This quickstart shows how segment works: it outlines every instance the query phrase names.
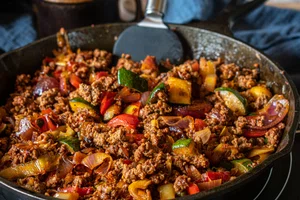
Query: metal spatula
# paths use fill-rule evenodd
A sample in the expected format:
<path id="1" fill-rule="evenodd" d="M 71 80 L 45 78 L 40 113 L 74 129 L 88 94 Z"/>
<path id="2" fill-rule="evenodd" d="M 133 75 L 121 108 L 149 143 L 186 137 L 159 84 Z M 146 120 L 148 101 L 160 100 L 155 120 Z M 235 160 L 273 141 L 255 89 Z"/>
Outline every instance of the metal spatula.
<path id="1" fill-rule="evenodd" d="M 145 13 L 145 19 L 136 25 L 128 28 L 119 35 L 119 37 L 114 46 L 113 53 L 118 56 L 122 56 L 122 53 L 127 53 L 131 55 L 133 60 L 138 61 L 142 60 L 148 55 L 152 55 L 156 57 L 157 61 L 163 60 L 170 59 L 171 63 L 179 63 L 183 58 L 183 48 L 181 43 L 177 35 L 164 24 L 162 18 L 165 10 L 166 4 L 166 0 L 148 0 Z"/>

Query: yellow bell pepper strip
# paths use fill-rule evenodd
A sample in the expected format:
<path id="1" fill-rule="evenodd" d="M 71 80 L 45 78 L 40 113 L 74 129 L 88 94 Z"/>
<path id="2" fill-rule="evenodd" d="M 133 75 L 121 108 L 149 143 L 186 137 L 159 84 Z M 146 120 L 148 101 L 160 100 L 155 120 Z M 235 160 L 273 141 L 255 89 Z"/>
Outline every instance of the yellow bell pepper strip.
<path id="1" fill-rule="evenodd" d="M 55 193 L 53 197 L 60 199 L 67 200 L 77 200 L 79 198 L 79 194 L 75 192 L 58 192 L 56 193 Z"/>
<path id="2" fill-rule="evenodd" d="M 160 200 L 166 200 L 175 199 L 175 191 L 172 183 L 167 183 L 169 184 L 165 184 L 158 187 L 158 191 L 160 195 Z"/>
<path id="3" fill-rule="evenodd" d="M 143 92 L 148 91 L 148 82 L 146 79 L 139 77 L 139 75 L 134 73 L 129 70 L 124 69 L 126 68 L 122 68 L 118 70 L 118 82 L 120 85 L 128 87 L 136 90 L 140 92 Z"/>
<path id="4" fill-rule="evenodd" d="M 260 86 L 256 86 L 252 87 L 249 91 L 252 96 L 256 99 L 259 97 L 266 96 L 269 100 L 272 96 L 272 94 L 266 87 Z"/>
<path id="5" fill-rule="evenodd" d="M 208 74 L 205 78 L 203 84 L 203 86 L 207 91 L 212 92 L 213 92 L 216 86 L 217 82 L 217 75 L 215 74 Z"/>
<path id="6" fill-rule="evenodd" d="M 71 99 L 69 102 L 71 108 L 73 112 L 76 112 L 82 109 L 88 109 L 90 111 L 95 112 L 95 108 L 88 102 L 84 100 L 85 99 L 78 97 L 74 97 L 76 98 Z"/>
<path id="7" fill-rule="evenodd" d="M 12 180 L 25 177 L 38 175 L 41 174 L 45 174 L 45 173 L 53 170 L 57 167 L 59 160 L 59 156 L 48 155 L 44 155 L 36 160 L 30 161 L 26 163 L 22 164 L 21 164 L 7 168 L 0 171 L 0 176 L 6 179 Z"/>
<path id="8" fill-rule="evenodd" d="M 195 150 L 194 148 L 195 144 L 192 139 L 185 139 L 183 138 L 178 140 L 172 145 L 172 149 L 175 154 L 184 155 L 191 155 L 195 154 Z"/>
<path id="9" fill-rule="evenodd" d="M 140 102 L 135 102 L 137 103 L 133 103 L 129 105 L 124 109 L 123 113 L 136 116 L 138 117 L 139 116 L 139 112 L 141 104 Z"/>
<path id="10" fill-rule="evenodd" d="M 147 187 L 151 184 L 151 180 L 145 179 L 143 180 L 139 180 L 132 183 L 128 186 L 128 190 L 131 196 L 136 200 L 152 200 L 151 194 L 149 190 L 147 190 Z"/>
<path id="11" fill-rule="evenodd" d="M 256 159 L 257 163 L 261 163 L 262 162 L 266 159 L 272 154 L 270 153 L 263 153 L 265 154 L 261 154 L 260 153 L 259 158 L 257 161 Z"/>
<path id="12" fill-rule="evenodd" d="M 252 167 L 253 163 L 250 159 L 245 158 L 243 159 L 235 160 L 231 161 L 231 162 L 238 171 L 239 176 L 240 175 L 248 172 L 251 170 L 252 170 L 253 166 Z"/>
<path id="13" fill-rule="evenodd" d="M 192 90 L 191 83 L 188 81 L 173 77 L 169 77 L 167 81 L 167 83 L 169 86 L 168 92 L 169 94 L 169 101 L 170 103 L 179 104 L 191 104 L 191 98 Z"/>
<path id="14" fill-rule="evenodd" d="M 154 88 L 150 94 L 150 95 L 147 101 L 147 104 L 151 103 L 154 99 L 157 92 L 160 91 L 165 90 L 165 84 L 163 83 L 158 84 L 155 88 Z"/>
<path id="15" fill-rule="evenodd" d="M 115 116 L 119 114 L 120 114 L 121 109 L 120 106 L 119 106 L 115 104 L 111 105 L 105 112 L 103 118 L 104 121 L 108 121 L 114 117 Z"/>
<path id="16" fill-rule="evenodd" d="M 247 100 L 243 97 L 241 96 L 239 92 L 231 88 L 225 87 L 220 87 L 215 89 L 215 92 L 218 92 L 221 97 L 224 101 L 225 105 L 232 111 L 238 114 L 239 115 L 246 115 L 247 111 Z"/>
<path id="17" fill-rule="evenodd" d="M 210 74 L 216 74 L 216 69 L 215 64 L 211 61 L 206 61 L 205 58 L 200 58 L 200 74 L 204 80 L 206 76 Z"/>
<path id="18" fill-rule="evenodd" d="M 250 151 L 248 155 L 249 158 L 255 157 L 255 156 L 259 155 L 273 152 L 275 150 L 274 147 L 269 148 L 267 147 L 262 147 L 260 148 L 255 148 Z"/>

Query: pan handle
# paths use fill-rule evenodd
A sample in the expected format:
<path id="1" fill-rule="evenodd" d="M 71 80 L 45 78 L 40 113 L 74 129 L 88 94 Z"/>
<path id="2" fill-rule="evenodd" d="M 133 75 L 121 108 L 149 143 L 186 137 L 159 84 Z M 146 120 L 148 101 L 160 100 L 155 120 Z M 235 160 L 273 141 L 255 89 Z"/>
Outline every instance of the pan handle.
<path id="1" fill-rule="evenodd" d="M 257 0 L 245 1 L 245 3 L 240 3 L 239 5 L 239 0 L 231 0 L 227 5 L 214 19 L 207 21 L 193 22 L 186 25 L 190 26 L 207 29 L 221 33 L 227 35 L 232 36 L 232 32 L 231 29 L 236 21 L 241 17 L 244 16 L 249 13 L 256 8 L 263 4 L 266 0 Z"/>

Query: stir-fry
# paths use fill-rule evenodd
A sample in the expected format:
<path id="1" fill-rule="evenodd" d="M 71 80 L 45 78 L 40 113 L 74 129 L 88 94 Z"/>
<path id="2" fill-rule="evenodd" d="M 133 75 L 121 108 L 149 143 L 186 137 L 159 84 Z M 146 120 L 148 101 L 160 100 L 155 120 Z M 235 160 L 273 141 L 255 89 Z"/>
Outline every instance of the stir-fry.
<path id="1" fill-rule="evenodd" d="M 12 181 L 29 190 L 63 199 L 172 199 L 186 195 L 191 195 L 217 187 L 253 169 L 275 151 L 280 141 L 285 125 L 283 121 L 289 109 L 289 101 L 282 95 L 273 93 L 259 77 L 259 66 L 238 66 L 232 63 L 225 63 L 221 60 L 207 60 L 203 58 L 196 60 L 187 60 L 177 67 L 167 60 L 157 63 L 155 57 L 147 56 L 142 62 L 134 62 L 126 53 L 113 65 L 112 54 L 104 50 L 82 51 L 79 48 L 75 54 L 70 48 L 66 32 L 62 29 L 57 35 L 58 49 L 53 51 L 55 58 L 46 57 L 42 62 L 42 67 L 34 75 L 22 74 L 17 76 L 14 91 L 4 106 L 0 107 L 0 176 Z"/>

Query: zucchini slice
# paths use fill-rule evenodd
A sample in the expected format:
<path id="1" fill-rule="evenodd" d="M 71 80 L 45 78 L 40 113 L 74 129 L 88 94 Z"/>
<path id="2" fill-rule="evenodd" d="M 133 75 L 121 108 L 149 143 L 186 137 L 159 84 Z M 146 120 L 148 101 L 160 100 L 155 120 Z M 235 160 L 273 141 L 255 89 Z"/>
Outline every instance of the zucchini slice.
<path id="1" fill-rule="evenodd" d="M 85 108 L 89 110 L 89 111 L 96 112 L 94 106 L 93 106 L 88 102 L 82 98 L 78 97 L 74 97 L 76 98 L 71 99 L 69 102 L 71 108 L 73 112 L 77 112 L 78 110 L 83 109 Z"/>
<path id="2" fill-rule="evenodd" d="M 140 92 L 144 92 L 148 91 L 148 82 L 146 79 L 142 78 L 137 74 L 136 74 L 129 70 L 124 69 L 126 68 L 122 68 L 118 70 L 118 82 L 119 84 L 136 90 Z"/>
<path id="3" fill-rule="evenodd" d="M 150 94 L 150 95 L 147 101 L 147 104 L 151 103 L 151 102 L 154 98 L 157 92 L 163 90 L 165 90 L 165 84 L 163 83 L 158 84 L 155 88 L 154 88 Z"/>
<path id="4" fill-rule="evenodd" d="M 245 158 L 243 159 L 235 160 L 231 161 L 231 162 L 237 170 L 238 170 L 239 174 L 243 174 L 249 172 L 251 170 L 252 170 L 253 167 L 252 166 L 253 162 L 249 159 Z"/>
<path id="5" fill-rule="evenodd" d="M 247 100 L 239 94 L 239 92 L 231 88 L 224 87 L 220 87 L 215 89 L 215 92 L 219 92 L 219 94 L 224 101 L 226 106 L 232 111 L 238 114 L 239 115 L 246 115 L 247 111 Z"/>
<path id="6" fill-rule="evenodd" d="M 192 139 L 188 138 L 190 139 L 188 139 L 183 138 L 178 140 L 172 145 L 172 149 L 175 154 L 186 155 L 190 155 L 195 154 L 194 149 L 195 144 Z"/>

